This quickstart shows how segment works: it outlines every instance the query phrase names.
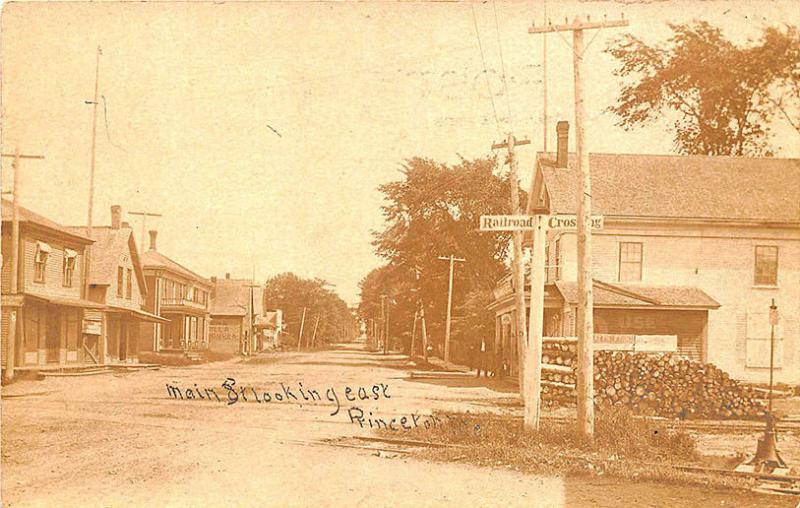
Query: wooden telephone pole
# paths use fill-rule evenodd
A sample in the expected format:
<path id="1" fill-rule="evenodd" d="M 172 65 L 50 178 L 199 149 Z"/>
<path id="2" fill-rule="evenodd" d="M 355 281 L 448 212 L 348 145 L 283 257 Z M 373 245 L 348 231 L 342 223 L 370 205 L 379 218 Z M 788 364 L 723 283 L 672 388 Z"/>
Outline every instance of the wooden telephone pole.
<path id="1" fill-rule="evenodd" d="M 577 226 L 579 267 L 578 276 L 579 297 L 577 321 L 578 352 L 577 401 L 578 429 L 586 437 L 594 437 L 593 348 L 593 312 L 591 226 L 591 176 L 589 164 L 589 155 L 585 132 L 585 105 L 583 92 L 584 54 L 585 49 L 583 34 L 585 30 L 621 27 L 630 25 L 627 20 L 621 20 L 593 22 L 587 17 L 585 23 L 577 18 L 572 22 L 561 25 L 548 24 L 542 27 L 530 27 L 529 34 L 544 34 L 550 32 L 573 32 L 573 42 L 574 98 L 575 105 L 576 145 L 578 156 L 578 168 L 581 180 L 580 188 L 581 192 L 578 204 L 578 222 Z"/>
<path id="2" fill-rule="evenodd" d="M 444 350 L 444 362 L 450 362 L 450 345 L 451 323 L 452 301 L 454 270 L 454 262 L 465 262 L 465 259 L 455 258 L 452 254 L 448 257 L 439 257 L 438 260 L 449 260 L 449 281 L 448 298 L 445 335 Z"/>
<path id="3" fill-rule="evenodd" d="M 42 155 L 19 154 L 19 149 L 15 148 L 14 154 L 2 153 L 3 158 L 12 158 L 12 205 L 13 209 L 12 213 L 11 250 L 11 282 L 10 293 L 15 296 L 19 291 L 19 282 L 21 270 L 19 266 L 20 242 L 19 209 L 19 195 L 18 197 L 20 163 L 21 159 L 45 159 Z M 18 317 L 18 310 L 11 310 L 8 336 L 4 339 L 7 343 L 6 350 L 6 363 L 4 375 L 6 381 L 13 381 L 15 366 L 17 321 Z"/>
<path id="4" fill-rule="evenodd" d="M 304 325 L 305 318 L 306 312 L 306 307 L 303 307 L 303 311 L 302 314 L 300 331 L 298 339 L 297 350 L 299 351 L 301 347 Z"/>
<path id="5" fill-rule="evenodd" d="M 526 324 L 526 309 L 524 293 L 525 289 L 524 281 L 523 254 L 523 231 L 513 231 L 512 236 L 513 241 L 512 262 L 512 273 L 517 320 L 518 371 L 520 392 L 521 396 L 525 399 L 525 374 L 527 347 Z M 530 144 L 530 140 L 518 140 L 510 133 L 505 142 L 492 144 L 492 149 L 507 149 L 507 160 L 510 170 L 511 194 L 511 214 L 521 214 L 519 194 L 518 164 L 515 155 L 515 147 Z"/>

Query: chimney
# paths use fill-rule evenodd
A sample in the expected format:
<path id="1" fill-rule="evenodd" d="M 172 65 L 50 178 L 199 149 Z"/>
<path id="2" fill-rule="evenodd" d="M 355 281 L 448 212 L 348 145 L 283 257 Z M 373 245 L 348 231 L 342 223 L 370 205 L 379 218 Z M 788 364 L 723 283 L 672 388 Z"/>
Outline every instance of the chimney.
<path id="1" fill-rule="evenodd" d="M 225 273 L 225 279 L 230 279 L 230 273 Z"/>
<path id="2" fill-rule="evenodd" d="M 122 221 L 122 210 L 121 206 L 117 205 L 113 205 L 111 208 L 111 228 L 116 230 L 120 229 Z"/>
<path id="3" fill-rule="evenodd" d="M 557 138 L 556 168 L 566 168 L 568 161 L 568 143 L 569 123 L 566 121 L 559 121 L 556 126 Z"/>
<path id="4" fill-rule="evenodd" d="M 216 284 L 217 282 L 217 278 L 216 276 L 212 276 L 211 278 L 210 276 L 210 279 L 212 283 L 212 284 Z"/>
<path id="5" fill-rule="evenodd" d="M 149 230 L 149 235 L 150 243 L 149 250 L 156 251 L 157 249 L 156 250 L 157 231 L 155 230 Z"/>

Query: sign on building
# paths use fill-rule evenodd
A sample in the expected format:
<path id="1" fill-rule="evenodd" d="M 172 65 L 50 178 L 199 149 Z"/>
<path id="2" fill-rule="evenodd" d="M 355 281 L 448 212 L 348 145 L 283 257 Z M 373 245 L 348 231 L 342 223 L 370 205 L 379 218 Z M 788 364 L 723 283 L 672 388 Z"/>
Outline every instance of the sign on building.
<path id="1" fill-rule="evenodd" d="M 548 225 L 549 229 L 566 230 L 577 230 L 578 220 L 577 215 L 572 214 L 564 215 L 560 214 L 558 215 L 553 215 L 548 218 Z M 600 215 L 593 215 L 591 218 L 591 226 L 593 230 L 602 230 L 604 227 L 604 217 Z"/>
<path id="2" fill-rule="evenodd" d="M 482 215 L 480 219 L 480 231 L 529 231 L 534 229 L 534 216 L 524 215 Z"/>

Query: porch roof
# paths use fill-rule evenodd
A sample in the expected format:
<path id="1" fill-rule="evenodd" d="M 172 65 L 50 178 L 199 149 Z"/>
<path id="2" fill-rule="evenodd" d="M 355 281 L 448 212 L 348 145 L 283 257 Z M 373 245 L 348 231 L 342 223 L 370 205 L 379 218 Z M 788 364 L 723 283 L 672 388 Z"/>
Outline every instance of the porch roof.
<path id="1" fill-rule="evenodd" d="M 720 308 L 720 304 L 699 288 L 692 286 L 666 286 L 623 284 L 611 284 L 594 279 L 593 288 L 594 305 L 598 307 L 619 307 L 623 308 L 632 307 L 672 308 L 677 309 L 685 308 L 708 309 Z M 558 281 L 554 284 L 567 303 L 574 304 L 578 302 L 578 283 L 573 281 Z"/>
<path id="2" fill-rule="evenodd" d="M 129 313 L 133 317 L 142 321 L 158 323 L 165 323 L 171 321 L 169 320 L 142 310 L 125 307 L 111 305 L 105 308 L 108 312 L 125 313 Z"/>

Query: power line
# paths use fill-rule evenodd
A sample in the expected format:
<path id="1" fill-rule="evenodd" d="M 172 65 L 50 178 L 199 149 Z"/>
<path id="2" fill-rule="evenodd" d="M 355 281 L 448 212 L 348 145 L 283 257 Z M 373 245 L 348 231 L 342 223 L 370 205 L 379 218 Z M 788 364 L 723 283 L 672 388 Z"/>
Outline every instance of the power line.
<path id="1" fill-rule="evenodd" d="M 496 32 L 502 73 L 501 76 L 505 94 L 509 121 L 512 131 L 514 130 L 514 122 L 511 109 L 510 96 L 510 92 L 507 84 L 506 73 L 501 40 L 500 36 L 498 16 L 496 6 L 496 2 L 493 0 L 492 4 L 494 12 Z"/>
<path id="2" fill-rule="evenodd" d="M 494 117 L 498 130 L 498 134 L 500 134 L 500 126 L 492 91 L 488 75 L 485 58 L 479 31 L 477 20 L 473 3 L 470 2 L 470 6 L 477 40 L 479 48 L 485 78 Z"/>

